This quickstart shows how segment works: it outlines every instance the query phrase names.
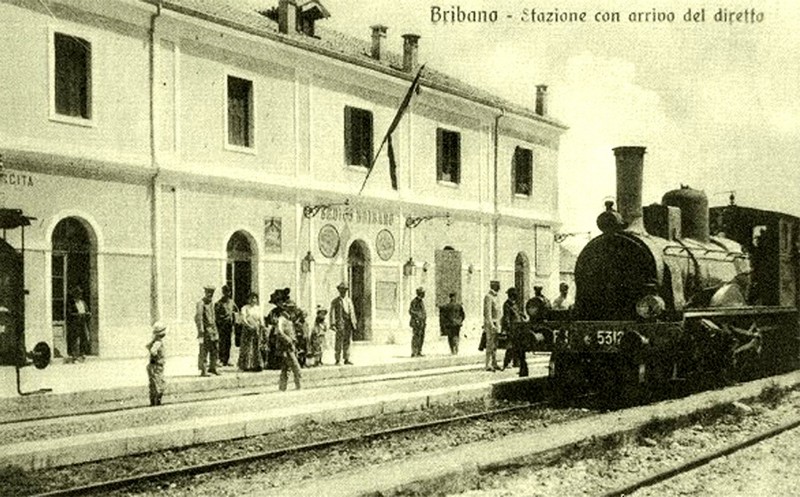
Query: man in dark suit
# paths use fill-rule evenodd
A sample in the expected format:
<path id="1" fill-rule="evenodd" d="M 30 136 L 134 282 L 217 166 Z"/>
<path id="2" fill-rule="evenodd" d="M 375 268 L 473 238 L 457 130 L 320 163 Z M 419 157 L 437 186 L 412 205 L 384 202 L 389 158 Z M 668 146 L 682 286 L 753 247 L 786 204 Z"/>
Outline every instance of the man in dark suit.
<path id="1" fill-rule="evenodd" d="M 222 296 L 216 303 L 214 308 L 216 324 L 219 337 L 219 358 L 223 366 L 229 366 L 230 362 L 231 340 L 235 323 L 235 317 L 238 312 L 238 308 L 232 298 L 232 293 L 229 287 L 226 285 L 222 287 Z"/>
<path id="2" fill-rule="evenodd" d="M 426 318 L 426 312 L 424 303 L 425 289 L 419 286 L 416 291 L 416 297 L 411 301 L 409 309 L 410 319 L 410 326 L 412 329 L 412 357 L 418 357 L 422 356 L 422 348 L 425 334 Z"/>
<path id="3" fill-rule="evenodd" d="M 69 357 L 66 362 L 84 361 L 85 355 L 89 354 L 90 350 L 89 337 L 89 323 L 91 315 L 88 305 L 84 299 L 81 288 L 77 286 L 72 288 L 68 302 L 66 329 L 67 330 L 68 350 Z"/>
<path id="4" fill-rule="evenodd" d="M 465 316 L 464 307 L 456 301 L 457 293 L 449 293 L 449 302 L 440 307 L 440 326 L 443 332 L 448 338 L 448 342 L 452 355 L 458 354 L 459 343 L 460 339 L 460 332 Z"/>
<path id="5" fill-rule="evenodd" d="M 346 283 L 342 282 L 336 287 L 340 294 L 331 302 L 330 313 L 330 325 L 335 333 L 335 364 L 338 366 L 343 355 L 345 365 L 351 365 L 350 356 L 350 344 L 353 334 L 357 327 L 357 322 L 352 301 L 347 294 L 349 289 Z"/>

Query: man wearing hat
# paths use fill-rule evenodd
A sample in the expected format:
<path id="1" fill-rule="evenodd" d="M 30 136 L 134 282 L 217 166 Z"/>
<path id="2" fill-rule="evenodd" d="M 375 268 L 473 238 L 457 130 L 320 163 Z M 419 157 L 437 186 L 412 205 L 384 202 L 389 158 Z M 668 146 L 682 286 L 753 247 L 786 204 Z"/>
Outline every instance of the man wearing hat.
<path id="1" fill-rule="evenodd" d="M 218 346 L 219 337 L 216 325 L 215 312 L 213 302 L 213 297 L 215 290 L 214 286 L 208 285 L 204 287 L 204 296 L 196 305 L 195 321 L 197 329 L 197 338 L 199 346 L 198 367 L 202 376 L 209 376 L 209 372 L 217 376 Z M 206 369 L 206 359 L 208 356 L 208 372 Z"/>
<path id="2" fill-rule="evenodd" d="M 412 342 L 411 344 L 412 350 L 411 357 L 421 357 L 425 333 L 426 319 L 426 312 L 423 299 L 425 295 L 425 288 L 419 287 L 416 291 L 416 297 L 411 302 L 409 307 L 410 321 L 410 325 L 412 329 Z"/>
<path id="3" fill-rule="evenodd" d="M 279 353 L 282 359 L 281 371 L 279 379 L 279 390 L 284 391 L 287 389 L 288 379 L 288 373 L 291 368 L 294 377 L 295 388 L 299 390 L 301 387 L 301 374 L 297 356 L 296 337 L 295 327 L 293 321 L 293 317 L 298 311 L 295 304 L 289 297 L 289 292 L 287 288 L 282 294 L 278 295 L 275 304 L 278 310 L 275 328 L 276 340 L 276 345 Z"/>
<path id="4" fill-rule="evenodd" d="M 152 337 L 146 346 L 149 353 L 149 360 L 146 368 L 148 376 L 150 403 L 151 406 L 161 405 L 161 401 L 165 387 L 164 369 L 165 361 L 165 350 L 163 344 L 163 339 L 166 333 L 166 327 L 162 322 L 158 321 L 152 325 Z"/>
<path id="5" fill-rule="evenodd" d="M 222 296 L 215 305 L 215 313 L 216 325 L 219 336 L 219 358 L 223 366 L 230 366 L 231 339 L 233 334 L 235 322 L 235 317 L 239 310 L 232 297 L 232 292 L 229 286 L 226 285 L 221 288 Z"/>
<path id="6" fill-rule="evenodd" d="M 497 296 L 500 288 L 500 282 L 493 279 L 490 283 L 490 290 L 484 298 L 483 309 L 484 322 L 483 327 L 483 331 L 486 337 L 485 355 L 486 353 L 485 366 L 487 371 L 495 371 L 499 369 L 496 356 L 497 338 L 499 331 L 501 312 Z"/>
<path id="7" fill-rule="evenodd" d="M 465 317 L 465 312 L 462 304 L 457 302 L 457 295 L 454 291 L 449 294 L 449 302 L 440 307 L 440 327 L 442 331 L 448 338 L 448 342 L 450 349 L 452 355 L 457 355 L 459 346 L 460 333 Z"/>
<path id="8" fill-rule="evenodd" d="M 515 365 L 519 364 L 520 372 L 520 376 L 528 376 L 528 370 L 525 356 L 525 352 L 520 339 L 520 323 L 524 321 L 524 317 L 519 307 L 519 293 L 516 287 L 510 287 L 507 291 L 507 299 L 502 308 L 503 312 L 501 320 L 501 331 L 506 337 L 506 351 L 504 357 L 502 369 L 504 370 L 513 361 Z"/>
<path id="9" fill-rule="evenodd" d="M 335 331 L 335 362 L 338 366 L 343 355 L 345 365 L 351 365 L 350 358 L 350 343 L 353 334 L 357 327 L 357 322 L 352 301 L 348 295 L 348 287 L 346 283 L 342 282 L 336 287 L 340 294 L 331 302 L 330 311 L 330 327 Z"/>

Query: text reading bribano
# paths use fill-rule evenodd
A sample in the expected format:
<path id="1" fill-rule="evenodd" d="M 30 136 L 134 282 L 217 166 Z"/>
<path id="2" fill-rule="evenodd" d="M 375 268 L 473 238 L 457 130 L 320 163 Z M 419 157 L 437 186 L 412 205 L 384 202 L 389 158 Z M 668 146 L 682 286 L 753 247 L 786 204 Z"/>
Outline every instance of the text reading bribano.
<path id="1" fill-rule="evenodd" d="M 575 11 L 559 9 L 523 8 L 515 12 L 504 12 L 496 10 L 476 10 L 464 9 L 457 5 L 446 7 L 433 4 L 430 8 L 430 19 L 433 24 L 452 24 L 518 22 L 545 25 L 593 23 L 671 23 L 678 22 L 693 23 L 756 24 L 764 22 L 765 13 L 752 8 L 734 9 L 720 7 L 704 8 L 691 7 L 683 11 L 673 11 L 654 8 L 647 10 L 625 12 L 609 10 Z"/>

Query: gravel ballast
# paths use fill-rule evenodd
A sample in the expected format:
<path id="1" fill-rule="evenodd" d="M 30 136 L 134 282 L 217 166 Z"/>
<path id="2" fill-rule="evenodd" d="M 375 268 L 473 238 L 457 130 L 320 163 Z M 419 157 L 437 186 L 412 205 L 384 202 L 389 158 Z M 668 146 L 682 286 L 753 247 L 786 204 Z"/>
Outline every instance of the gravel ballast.
<path id="1" fill-rule="evenodd" d="M 629 440 L 606 445 L 604 451 L 596 447 L 585 453 L 579 453 L 556 464 L 544 467 L 508 469 L 482 475 L 477 489 L 450 495 L 459 497 L 554 496 L 597 496 L 635 481 L 774 428 L 796 418 L 800 412 L 800 392 L 793 389 L 779 405 L 772 405 L 770 400 L 780 396 L 780 390 L 775 390 L 763 401 L 729 404 L 720 408 L 718 412 L 687 426 L 670 432 L 668 425 L 654 426 Z M 800 436 L 800 430 L 796 429 L 661 483 L 638 491 L 631 495 L 655 497 L 682 495 L 711 496 L 800 495 L 800 481 L 795 474 Z"/>

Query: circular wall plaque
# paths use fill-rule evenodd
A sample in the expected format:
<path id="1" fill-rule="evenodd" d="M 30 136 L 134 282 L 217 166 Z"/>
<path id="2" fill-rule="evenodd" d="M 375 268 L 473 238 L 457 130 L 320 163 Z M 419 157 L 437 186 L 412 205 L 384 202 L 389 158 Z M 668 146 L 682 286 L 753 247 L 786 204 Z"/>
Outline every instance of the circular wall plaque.
<path id="1" fill-rule="evenodd" d="M 384 229 L 377 234 L 376 241 L 376 250 L 380 258 L 385 261 L 389 260 L 393 255 L 395 248 L 395 241 L 392 233 L 388 230 Z"/>
<path id="2" fill-rule="evenodd" d="M 332 224 L 326 224 L 319 231 L 318 239 L 319 249 L 322 255 L 328 258 L 333 258 L 337 254 L 340 243 L 340 238 L 338 230 Z"/>

